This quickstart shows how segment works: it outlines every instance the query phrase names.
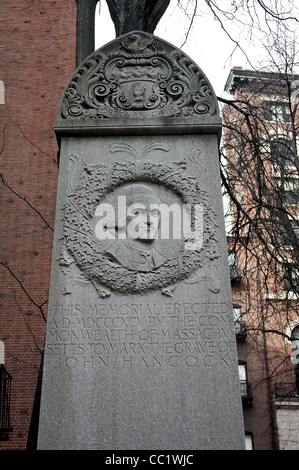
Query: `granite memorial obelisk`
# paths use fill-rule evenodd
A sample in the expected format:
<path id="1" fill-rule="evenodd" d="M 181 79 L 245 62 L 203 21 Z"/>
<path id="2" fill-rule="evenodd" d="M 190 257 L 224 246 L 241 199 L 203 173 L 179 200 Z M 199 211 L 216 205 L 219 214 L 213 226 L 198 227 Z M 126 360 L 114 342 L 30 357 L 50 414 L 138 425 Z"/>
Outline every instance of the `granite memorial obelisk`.
<path id="1" fill-rule="evenodd" d="M 219 169 L 219 141 L 221 133 L 221 120 L 215 94 L 207 78 L 198 66 L 178 48 L 148 33 L 136 31 L 121 36 L 95 52 L 78 67 L 64 90 L 56 122 L 56 130 L 60 145 L 60 161 L 56 220 L 47 331 L 45 349 L 38 449 L 244 449 L 244 435 L 231 295 Z"/>

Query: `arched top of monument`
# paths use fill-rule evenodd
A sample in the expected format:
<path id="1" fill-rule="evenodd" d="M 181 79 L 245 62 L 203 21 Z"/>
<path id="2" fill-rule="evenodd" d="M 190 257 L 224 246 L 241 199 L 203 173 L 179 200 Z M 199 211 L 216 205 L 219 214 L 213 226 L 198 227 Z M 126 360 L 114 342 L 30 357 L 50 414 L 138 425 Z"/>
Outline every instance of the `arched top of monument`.
<path id="1" fill-rule="evenodd" d="M 56 124 L 57 134 L 81 134 L 85 133 L 102 134 L 151 133 L 170 133 L 174 131 L 182 133 L 205 132 L 220 134 L 221 122 L 216 96 L 207 78 L 199 67 L 182 51 L 164 40 L 143 31 L 133 31 L 115 39 L 90 55 L 76 70 L 65 88 L 60 104 Z"/>

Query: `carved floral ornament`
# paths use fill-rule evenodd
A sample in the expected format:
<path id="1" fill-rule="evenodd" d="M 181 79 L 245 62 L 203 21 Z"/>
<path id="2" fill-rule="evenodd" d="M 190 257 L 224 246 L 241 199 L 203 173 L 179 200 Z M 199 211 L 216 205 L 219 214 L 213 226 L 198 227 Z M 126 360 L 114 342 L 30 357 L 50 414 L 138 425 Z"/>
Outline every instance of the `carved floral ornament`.
<path id="1" fill-rule="evenodd" d="M 133 32 L 116 39 L 91 55 L 76 71 L 66 88 L 60 106 L 60 117 L 64 120 L 122 118 L 191 117 L 203 115 L 218 115 L 218 105 L 213 91 L 202 71 L 188 57 L 175 47 L 147 33 L 141 32 Z"/>
<path id="2" fill-rule="evenodd" d="M 197 180 L 186 172 L 186 162 L 163 161 L 155 162 L 145 156 L 155 149 L 165 153 L 169 150 L 155 143 L 144 149 L 143 154 L 138 156 L 134 148 L 126 144 L 112 145 L 110 151 L 114 153 L 127 153 L 132 157 L 125 160 L 114 161 L 111 165 L 87 164 L 82 156 L 72 155 L 74 174 L 81 174 L 75 186 L 69 188 L 67 200 L 63 215 L 64 227 L 63 248 L 60 259 L 60 265 L 69 284 L 63 288 L 66 295 L 72 291 L 72 282 L 91 282 L 101 297 L 109 296 L 112 291 L 120 294 L 137 293 L 142 294 L 148 291 L 161 289 L 163 294 L 169 295 L 180 281 L 197 282 L 202 279 L 192 276 L 201 267 L 219 257 L 215 236 L 216 226 L 216 216 L 206 193 L 198 185 Z M 172 196 L 183 203 L 192 204 L 200 202 L 204 208 L 204 235 L 201 250 L 184 250 L 184 244 L 173 244 L 168 252 L 157 248 L 153 257 L 155 266 L 142 270 L 137 268 L 136 250 L 129 251 L 126 239 L 120 250 L 122 257 L 127 250 L 127 264 L 113 260 L 108 254 L 111 250 L 107 243 L 113 246 L 115 242 L 110 240 L 102 242 L 95 237 L 95 216 L 97 206 L 104 200 L 108 201 L 127 185 L 141 185 L 149 189 L 156 185 L 162 193 Z M 72 279 L 73 266 L 79 268 L 80 280 L 75 274 Z"/>

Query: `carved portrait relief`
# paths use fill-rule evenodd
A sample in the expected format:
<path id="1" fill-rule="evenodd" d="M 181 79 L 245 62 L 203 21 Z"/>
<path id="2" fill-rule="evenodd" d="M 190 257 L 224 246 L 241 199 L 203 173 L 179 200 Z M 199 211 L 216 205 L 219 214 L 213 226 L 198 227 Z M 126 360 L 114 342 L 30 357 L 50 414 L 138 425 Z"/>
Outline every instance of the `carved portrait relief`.
<path id="1" fill-rule="evenodd" d="M 123 185 L 115 191 L 110 203 L 112 207 L 117 209 L 112 213 L 113 219 L 107 229 L 113 232 L 113 238 L 115 239 L 104 254 L 112 261 L 123 266 L 132 271 L 149 272 L 161 266 L 166 260 L 162 253 L 159 253 L 154 242 L 157 237 L 160 223 L 160 215 L 158 209 L 154 206 L 159 206 L 162 202 L 157 192 L 150 185 L 142 183 L 134 183 L 127 185 Z M 118 215 L 117 210 L 119 204 L 118 203 L 123 197 L 125 204 L 122 212 Z M 138 231 L 134 230 L 131 224 L 138 216 Z M 100 233 L 99 240 L 103 238 Z M 95 233 L 97 237 L 97 231 L 95 228 Z M 110 197 L 106 197 L 107 202 Z"/>
<path id="2" fill-rule="evenodd" d="M 155 161 L 150 158 L 150 154 L 153 149 L 165 152 L 156 142 L 145 148 L 142 155 L 138 155 L 134 149 L 126 144 L 110 146 L 111 153 L 131 154 L 131 158 L 116 159 L 110 166 L 85 163 L 83 158 L 73 158 L 78 167 L 76 171 L 80 176 L 75 187 L 70 189 L 64 213 L 64 236 L 63 251 L 60 262 L 63 269 L 67 271 L 74 262 L 84 279 L 91 281 L 101 296 L 106 296 L 112 291 L 123 294 L 130 293 L 144 293 L 150 290 L 158 289 L 167 294 L 167 289 L 184 279 L 208 261 L 218 256 L 215 237 L 215 215 L 207 195 L 198 185 L 196 179 L 186 173 L 186 161 Z M 184 207 L 192 208 L 197 203 L 203 208 L 202 221 L 202 239 L 200 245 L 192 249 L 186 249 L 186 239 L 183 227 L 184 222 L 183 211 Z M 170 217 L 165 219 L 164 209 L 172 209 L 165 214 Z M 194 234 L 191 229 L 190 234 L 191 239 Z M 165 231 L 165 220 L 168 224 Z"/>

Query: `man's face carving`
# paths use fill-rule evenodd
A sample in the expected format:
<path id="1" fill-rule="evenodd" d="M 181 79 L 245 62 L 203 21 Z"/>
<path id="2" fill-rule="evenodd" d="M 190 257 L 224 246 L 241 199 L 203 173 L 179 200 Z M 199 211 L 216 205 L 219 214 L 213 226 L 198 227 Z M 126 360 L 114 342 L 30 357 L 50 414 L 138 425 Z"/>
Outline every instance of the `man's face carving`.
<path id="1" fill-rule="evenodd" d="M 151 189 L 144 185 L 137 184 L 127 189 L 126 195 L 127 201 L 127 216 L 126 220 L 127 224 L 127 234 L 128 238 L 132 238 L 144 242 L 151 242 L 156 238 L 159 227 L 160 219 L 158 208 L 156 208 L 161 202 L 160 198 Z"/>

